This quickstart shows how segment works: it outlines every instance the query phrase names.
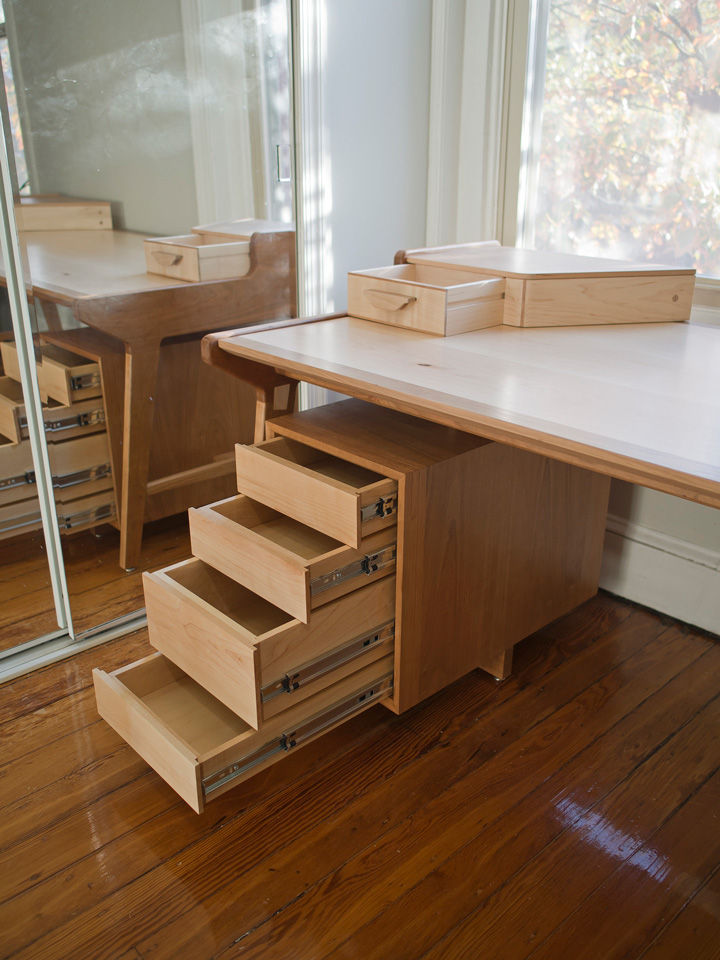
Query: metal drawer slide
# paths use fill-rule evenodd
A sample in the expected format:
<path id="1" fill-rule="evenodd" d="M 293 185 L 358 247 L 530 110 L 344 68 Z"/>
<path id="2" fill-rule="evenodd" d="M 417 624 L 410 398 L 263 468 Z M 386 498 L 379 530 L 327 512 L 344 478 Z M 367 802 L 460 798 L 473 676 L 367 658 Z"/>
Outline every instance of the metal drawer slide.
<path id="1" fill-rule="evenodd" d="M 393 675 L 389 673 L 371 685 L 284 732 L 226 767 L 202 779 L 203 794 L 206 799 L 215 791 L 236 779 L 241 777 L 250 770 L 277 754 L 288 752 L 363 709 L 372 703 L 388 697 L 393 691 Z"/>
<path id="2" fill-rule="evenodd" d="M 261 699 L 264 704 L 282 694 L 290 694 L 322 677 L 343 665 L 365 654 L 369 649 L 378 645 L 386 645 L 394 642 L 395 628 L 394 621 L 390 621 L 372 631 L 356 638 L 324 655 L 306 663 L 281 678 L 262 687 L 261 692 Z"/>
<path id="3" fill-rule="evenodd" d="M 310 581 L 310 590 L 311 596 L 316 596 L 326 590 L 360 576 L 369 576 L 378 570 L 394 566 L 396 562 L 396 548 L 393 543 L 372 554 L 367 554 L 363 557 L 345 566 Z"/>

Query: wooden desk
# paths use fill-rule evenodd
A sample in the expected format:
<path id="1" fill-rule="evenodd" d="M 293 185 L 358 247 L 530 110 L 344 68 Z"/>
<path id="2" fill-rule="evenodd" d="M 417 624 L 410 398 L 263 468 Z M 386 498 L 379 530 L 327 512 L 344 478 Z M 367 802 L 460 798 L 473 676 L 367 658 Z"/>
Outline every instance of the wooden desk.
<path id="1" fill-rule="evenodd" d="M 306 381 L 481 436 L 714 507 L 720 506 L 720 329 L 708 325 L 679 323 L 530 329 L 499 326 L 443 339 L 347 317 L 280 325 L 236 335 L 207 336 L 204 345 L 206 360 L 250 380 L 269 368 L 279 384 L 279 371 L 288 378 Z"/>
<path id="2" fill-rule="evenodd" d="M 255 234 L 251 240 L 251 270 L 246 276 L 233 280 L 187 283 L 145 273 L 143 235 L 119 231 L 53 231 L 22 234 L 27 250 L 33 296 L 41 300 L 49 315 L 50 332 L 42 337 L 99 361 L 108 406 L 118 402 L 123 414 L 109 418 L 108 425 L 120 519 L 120 566 L 134 567 L 140 549 L 143 520 L 185 509 L 190 505 L 175 497 L 163 512 L 145 510 L 147 497 L 194 486 L 196 498 L 199 482 L 232 472 L 232 462 L 185 470 L 148 480 L 161 345 L 171 338 L 192 338 L 206 331 L 295 314 L 295 266 L 294 231 Z M 54 304 L 70 307 L 76 319 L 91 329 L 60 331 Z M 179 369 L 174 383 L 181 392 L 184 369 Z M 182 424 L 178 424 L 175 442 L 182 441 Z"/>
<path id="3" fill-rule="evenodd" d="M 145 576 L 150 643 L 160 652 L 114 672 L 94 671 L 99 713 L 196 809 L 377 700 L 400 714 L 478 666 L 500 679 L 510 673 L 514 644 L 587 599 L 598 589 L 610 476 L 618 476 L 720 507 L 720 399 L 716 393 L 720 330 L 687 324 L 537 329 L 492 328 L 444 339 L 343 316 L 282 323 L 204 338 L 204 355 L 210 363 L 255 386 L 258 401 L 257 444 L 236 449 L 239 496 L 190 512 L 192 560 Z M 296 414 L 290 411 L 295 383 L 301 379 L 350 394 L 354 398 Z M 261 440 L 269 411 L 268 440 Z"/>

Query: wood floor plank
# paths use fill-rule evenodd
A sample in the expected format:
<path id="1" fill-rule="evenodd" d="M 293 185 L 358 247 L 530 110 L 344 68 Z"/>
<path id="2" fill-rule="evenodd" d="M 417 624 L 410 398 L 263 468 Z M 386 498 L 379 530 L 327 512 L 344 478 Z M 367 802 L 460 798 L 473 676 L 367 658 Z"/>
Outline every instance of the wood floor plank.
<path id="1" fill-rule="evenodd" d="M 254 956 L 317 960 L 326 956 L 416 960 L 429 948 L 439 958 L 447 937 L 494 907 L 513 924 L 512 884 L 525 892 L 533 869 L 548 871 L 547 894 L 564 899 L 554 873 L 578 852 L 567 839 L 576 829 L 591 837 L 592 816 L 640 807 L 642 824 L 677 791 L 720 761 L 720 748 L 714 740 L 701 753 L 697 713 L 717 690 L 718 650 L 707 638 L 645 610 L 602 594 L 518 646 L 514 676 L 500 685 L 481 673 L 472 674 L 400 718 L 378 706 L 211 803 L 203 816 L 195 816 L 143 763 L 137 768 L 93 727 L 89 683 L 93 662 L 110 669 L 144 654 L 148 644 L 142 632 L 128 643 L 87 651 L 94 657 L 75 669 L 60 664 L 34 675 L 39 683 L 14 686 L 9 707 L 0 699 L 0 737 L 5 729 L 15 768 L 27 764 L 26 795 L 14 798 L 8 780 L 0 788 L 12 815 L 1 820 L 0 926 L 4 954 L 18 960 L 90 957 L 94 960 L 215 960 Z M 644 909 L 649 892 L 634 894 L 632 871 L 624 879 L 641 920 L 649 960 L 669 960 L 689 929 L 701 950 L 715 929 L 702 910 L 704 890 L 711 904 L 720 851 L 710 850 L 696 883 L 676 886 L 655 914 Z M 529 951 L 556 941 L 613 878 L 586 857 L 580 861 L 583 890 L 554 916 L 555 927 L 533 939 Z M 670 856 L 692 860 L 701 844 L 684 843 L 678 827 Z M 493 955 L 471 939 L 466 957 Z M 683 751 L 691 763 L 685 774 L 673 772 Z M 650 802 L 636 791 L 657 784 Z M 678 814 L 671 813 L 656 830 L 657 837 Z M 55 781 L 42 767 L 54 764 Z M 70 747 L 75 728 L 81 744 Z M 510 942 L 522 944 L 524 929 Z"/>
<path id="2" fill-rule="evenodd" d="M 342 867 L 365 850 L 369 841 L 385 850 L 391 863 L 405 862 L 410 855 L 408 835 L 415 837 L 420 799 L 436 798 L 427 804 L 429 821 L 441 829 L 449 809 L 451 821 L 462 814 L 473 820 L 479 777 L 468 779 L 464 777 L 485 762 L 484 772 L 504 750 L 513 750 L 515 737 L 532 726 L 518 697 L 493 713 L 483 725 L 479 723 L 464 735 L 456 735 L 431 762 L 416 763 L 413 768 L 370 794 L 367 802 L 332 818 L 303 843 L 299 839 L 293 846 L 278 852 L 244 876 L 244 880 L 252 886 L 262 882 L 264 896 L 262 902 L 249 904 L 241 917 L 248 930 L 254 929 L 317 883 L 324 892 L 333 887 L 333 870 L 338 870 L 344 880 L 351 876 L 351 906 L 341 908 L 336 918 L 348 923 L 357 903 L 357 874 L 352 866 Z M 165 930 L 159 942 L 138 941 L 142 951 L 151 957 L 166 957 L 165 942 L 180 943 L 191 951 L 197 944 L 195 931 L 202 915 L 200 907 Z M 534 690 L 525 690 L 532 713 L 543 713 L 553 696 L 564 704 L 571 694 L 574 663 L 569 662 L 544 681 L 544 697 L 539 701 Z M 213 916 L 213 928 L 217 938 L 222 918 L 237 929 L 237 910 L 232 912 L 225 892 L 221 890 L 210 900 L 203 901 L 202 911 Z M 458 788 L 448 803 L 443 794 L 454 783 Z M 586 675 L 573 677 L 579 687 L 585 689 Z M 249 939 L 242 942 L 244 955 L 250 950 Z M 595 650 L 587 658 L 599 666 Z M 382 824 L 381 840 L 375 831 L 378 821 Z M 532 789 L 524 781 L 517 788 L 522 791 Z M 265 941 L 258 949 L 260 954 L 269 946 Z M 287 942 L 283 941 L 278 950 L 287 949 Z M 459 792 L 464 800 L 453 803 Z M 323 913 L 322 926 L 330 921 Z M 642 648 L 638 634 L 634 641 Z M 320 945 L 314 941 L 313 952 Z"/>
<path id="3" fill-rule="evenodd" d="M 587 689 L 536 727 L 530 751 L 527 736 L 522 736 L 384 836 L 317 885 L 248 936 L 243 943 L 243 957 L 261 957 L 269 950 L 279 955 L 293 948 L 323 957 L 351 932 L 364 924 L 435 868 L 438 861 L 446 858 L 518 802 L 582 750 L 588 736 L 600 736 L 607 726 L 637 707 L 662 682 L 660 664 L 680 656 L 685 639 L 668 634 Z M 340 900 L 351 890 L 349 902 L 341 909 Z M 299 929 L 298 916 L 311 919 Z M 678 659 L 672 675 L 683 665 Z"/>
<path id="4" fill-rule="evenodd" d="M 640 960 L 675 960 L 682 957 L 691 957 L 695 960 L 717 960 L 720 950 L 720 867 L 716 867 L 706 883 L 701 886 L 669 923 L 660 930 L 658 934 L 641 954 Z"/>
<path id="5" fill-rule="evenodd" d="M 436 710 L 432 701 L 422 711 L 422 721 L 398 717 L 394 722 L 406 724 L 423 737 L 423 750 L 431 749 L 439 736 L 446 740 L 449 734 L 447 718 L 449 712 L 457 729 L 474 721 L 481 713 L 481 704 L 486 712 L 509 698 L 526 682 L 526 671 L 538 672 L 564 661 L 579 641 L 590 644 L 601 627 L 622 622 L 632 610 L 601 599 L 594 614 L 589 619 L 579 612 L 584 630 L 577 631 L 577 617 L 569 617 L 564 627 L 554 629 L 560 641 L 549 651 L 544 635 L 531 639 L 524 647 L 522 659 L 525 665 L 519 667 L 512 681 L 497 685 L 482 674 L 463 679 L 442 695 L 442 709 Z M 4 895 L 12 896 L 51 876 L 66 862 L 70 848 L 75 861 L 96 852 L 103 865 L 115 855 L 106 845 L 128 833 L 129 827 L 116 832 L 117 817 L 103 815 L 105 805 L 97 801 L 57 824 L 43 839 L 42 866 L 31 868 L 33 839 L 14 844 L 0 861 L 0 867 L 6 867 L 5 876 L 13 879 Z M 379 710 L 372 715 L 378 718 L 374 726 L 368 723 L 369 714 L 350 723 L 299 755 L 305 773 L 349 749 L 376 730 L 386 729 L 386 711 Z M 195 840 L 200 833 L 181 831 L 171 808 L 177 806 L 175 794 L 158 781 L 152 785 L 167 799 L 167 818 L 157 823 L 157 831 L 169 830 L 180 848 Z M 247 808 L 255 797 L 267 797 L 271 791 L 271 780 L 288 776 L 287 760 L 282 769 L 275 767 L 249 782 L 242 790 L 242 806 Z M 142 851 L 147 845 L 143 834 L 138 852 L 133 852 L 133 836 L 123 840 L 124 851 L 111 875 L 120 886 L 139 874 L 125 872 L 124 863 L 133 864 L 141 873 Z M 148 778 L 142 778 L 113 793 L 110 812 L 117 806 L 125 812 L 124 792 L 136 797 L 137 783 L 143 790 Z M 131 826 L 135 830 L 145 821 L 161 812 L 153 802 L 157 791 L 153 790 L 147 803 L 147 815 L 133 818 Z M 180 823 L 194 825 L 198 820 L 181 807 Z M 104 887 L 102 879 L 86 877 L 87 884 L 97 891 Z M 222 815 L 227 819 L 233 806 L 237 812 L 238 800 L 230 794 L 228 811 Z M 120 649 L 116 666 L 124 662 L 127 652 Z M 40 833 L 47 826 L 43 821 L 33 819 Z M 123 812 L 119 819 L 121 828 L 129 814 Z M 596 633 L 583 634 L 591 622 Z M 210 811 L 218 816 L 217 800 Z M 62 708 L 64 703 L 57 700 L 56 705 Z"/>
<path id="6" fill-rule="evenodd" d="M 646 842 L 640 845 L 563 926 L 532 955 L 535 960 L 565 956 L 568 948 L 578 960 L 606 955 L 622 960 L 637 957 L 643 946 L 656 935 L 668 916 L 673 916 L 700 887 L 717 865 L 720 854 L 720 831 L 717 823 L 720 806 L 720 771 L 716 770 Z"/>
<path id="7" fill-rule="evenodd" d="M 427 953 L 428 960 L 464 957 L 472 945 L 482 941 L 490 953 L 502 950 L 503 960 L 530 956 L 544 958 L 581 955 L 595 957 L 599 954 L 585 951 L 576 940 L 572 953 L 562 952 L 571 942 L 565 938 L 556 946 L 552 932 L 615 871 L 618 861 L 631 858 L 660 827 L 713 773 L 718 759 L 704 749 L 707 725 L 720 720 L 720 700 L 716 699 L 648 760 L 633 775 L 589 811 L 581 813 L 573 797 L 566 798 L 556 806 L 556 817 L 567 826 L 560 836 L 541 851 L 499 891 L 483 909 L 477 909 Z M 550 935 L 548 948 L 533 949 Z"/>
<path id="8" fill-rule="evenodd" d="M 143 630 L 72 656 L 55 664 L 50 665 L 3 684 L 0 699 L 0 724 L 46 708 L 50 704 L 59 699 L 70 696 L 78 691 L 92 686 L 92 668 L 114 669 L 122 664 L 148 655 L 152 650 L 147 637 L 147 631 Z M 68 708 L 72 708 L 69 701 Z"/>
<path id="9" fill-rule="evenodd" d="M 62 699 L 56 700 L 40 710 L 25 714 L 14 720 L 9 720 L 0 726 L 0 736 L 2 740 L 2 766 L 6 766 L 42 747 L 53 743 L 57 740 L 75 734 L 90 724 L 98 721 L 98 715 L 93 690 L 88 687 L 77 692 L 73 698 L 72 710 L 68 710 L 68 704 Z"/>
<path id="10" fill-rule="evenodd" d="M 316 827 L 378 779 L 382 781 L 395 772 L 398 752 L 404 749 L 405 740 L 400 740 L 396 748 L 388 751 L 385 763 L 376 748 L 372 749 L 366 759 L 353 755 L 342 758 L 338 768 L 312 783 L 311 804 L 299 797 L 292 798 L 292 788 L 288 788 L 287 797 L 273 810 L 257 810 L 254 826 L 241 818 L 179 856 L 167 861 L 157 875 L 147 875 L 91 909 L 54 932 L 51 944 L 45 937 L 36 944 L 50 956 L 61 956 L 68 942 L 80 936 L 80 948 L 91 954 L 102 949 L 108 923 L 118 928 L 127 926 L 127 910 L 130 903 L 133 922 L 127 933 L 143 955 L 147 952 L 137 932 L 160 927 L 174 917 L 181 918 L 193 908 L 184 891 L 189 887 L 199 896 L 198 882 L 204 884 L 204 896 L 233 882 L 245 868 L 276 850 L 295 844 L 298 833 Z M 624 630 L 622 639 L 610 633 L 591 647 L 587 657 L 595 670 L 600 663 L 607 669 L 617 660 L 619 649 L 628 652 L 649 643 L 661 628 L 656 619 L 642 611 L 634 611 L 635 629 Z M 539 692 L 526 684 L 520 694 L 525 704 L 525 712 L 517 710 L 517 703 L 513 699 L 513 709 L 493 720 L 499 737 L 510 722 L 524 730 L 543 703 L 560 697 L 564 703 L 573 692 L 567 690 L 567 677 L 562 676 Z M 587 677 L 577 659 L 562 664 L 554 674 L 567 674 L 580 686 L 587 685 Z M 474 723 L 469 729 L 476 737 L 465 746 L 466 755 L 476 754 L 485 736 Z M 497 685 L 488 678 L 479 677 L 476 681 L 494 697 L 502 696 L 503 685 Z M 408 776 L 400 788 L 411 803 L 414 776 Z M 366 828 L 370 833 L 384 816 L 378 808 Z M 235 857 L 228 862 L 227 851 L 229 845 L 239 845 Z M 163 936 L 163 945 L 174 951 L 177 945 Z M 437 780 L 437 773 L 427 772 L 428 783 Z M 206 865 L 214 862 L 214 870 L 208 877 Z M 162 913 L 149 905 L 163 903 Z M 354 833 L 350 824 L 348 839 L 352 843 Z M 440 751 L 446 756 L 455 744 Z M 462 747 L 456 746 L 456 756 L 459 761 Z M 288 819 L 287 809 L 299 812 Z M 604 659 L 596 651 L 605 649 Z M 391 798 L 398 791 L 390 789 Z"/>
<path id="11" fill-rule="evenodd" d="M 515 806 L 474 837 L 451 858 L 439 858 L 433 870 L 330 954 L 335 959 L 359 956 L 373 960 L 391 956 L 396 960 L 411 960 L 424 954 L 449 930 L 477 909 L 492 915 L 491 896 L 570 826 L 556 812 L 573 804 L 578 818 L 595 808 L 598 802 L 657 751 L 662 742 L 690 721 L 714 695 L 716 686 L 713 671 L 708 669 L 706 655 L 699 658 L 600 737 Z M 415 919 L 410 927 L 405 921 L 410 915 Z"/>

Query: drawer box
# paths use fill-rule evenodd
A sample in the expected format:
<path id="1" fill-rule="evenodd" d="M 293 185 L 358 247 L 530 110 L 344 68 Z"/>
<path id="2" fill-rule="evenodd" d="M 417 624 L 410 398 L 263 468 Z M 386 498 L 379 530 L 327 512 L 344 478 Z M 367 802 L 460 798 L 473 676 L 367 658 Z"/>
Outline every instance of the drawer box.
<path id="1" fill-rule="evenodd" d="M 57 195 L 20 196 L 20 209 L 21 215 L 18 219 L 18 228 L 27 231 L 87 230 L 112 230 L 111 203 L 104 201 L 84 200 Z"/>
<path id="2" fill-rule="evenodd" d="M 311 610 L 395 571 L 395 530 L 377 532 L 364 540 L 361 548 L 352 548 L 246 496 L 238 496 L 207 506 L 189 510 L 189 518 L 192 554 L 224 574 L 303 622 L 309 622 Z"/>
<path id="3" fill-rule="evenodd" d="M 55 490 L 58 497 L 75 497 L 102 489 L 109 489 L 112 485 L 109 444 L 106 433 L 102 432 L 54 444 L 49 447 L 50 466 Z M 23 499 L 35 492 L 35 478 L 30 445 L 26 440 L 18 444 L 0 443 L 0 503 Z"/>
<path id="4" fill-rule="evenodd" d="M 348 273 L 348 315 L 441 336 L 450 336 L 499 324 L 503 323 L 505 281 L 501 278 L 479 278 L 473 274 L 440 267 L 411 264 L 402 264 L 371 270 Z"/>
<path id="5" fill-rule="evenodd" d="M 12 500 L 4 496 L 0 497 L 0 540 L 12 538 L 34 530 L 42 529 L 42 521 L 38 498 L 34 495 L 34 488 L 26 488 L 25 497 L 21 500 L 16 499 Z"/>
<path id="6" fill-rule="evenodd" d="M 18 500 L 23 500 L 35 495 L 36 491 L 34 480 L 33 464 L 30 443 L 16 443 L 5 436 L 0 436 L 0 504 L 6 504 Z"/>
<path id="7" fill-rule="evenodd" d="M 64 535 L 79 532 L 113 520 L 117 516 L 113 491 L 110 486 L 108 489 L 72 500 L 56 501 L 59 531 Z M 31 496 L 24 499 L 5 503 L 0 500 L 0 539 L 5 539 L 43 528 L 39 502 L 36 496 Z"/>
<path id="8" fill-rule="evenodd" d="M 43 415 L 46 437 L 49 442 L 56 442 L 105 430 L 105 414 L 102 398 L 98 397 L 68 405 L 59 404 L 55 400 L 43 408 Z M 0 433 L 17 443 L 28 438 L 28 433 L 24 402 L 20 383 L 9 377 L 0 377 Z"/>
<path id="9" fill-rule="evenodd" d="M 42 361 L 38 370 L 38 374 L 41 396 L 44 402 L 51 398 L 67 406 L 77 401 L 103 396 L 99 364 L 53 344 L 45 344 L 41 347 Z"/>
<path id="10" fill-rule="evenodd" d="M 477 280 L 501 277 L 505 279 L 505 305 L 502 320 L 505 325 L 529 327 L 680 321 L 689 320 L 694 290 L 695 270 L 652 263 L 641 263 L 547 251 L 525 250 L 486 242 L 406 252 L 408 265 L 446 269 Z"/>
<path id="11" fill-rule="evenodd" d="M 244 276 L 250 271 L 250 241 L 199 234 L 190 234 L 174 237 L 145 239 L 146 271 L 184 281 L 204 281 L 230 279 Z"/>
<path id="12" fill-rule="evenodd" d="M 10 376 L 0 376 L 0 434 L 14 443 L 19 443 L 23 438 L 20 423 L 21 416 L 24 417 L 24 401 L 21 384 Z"/>
<path id="13" fill-rule="evenodd" d="M 2 360 L 4 374 L 14 380 L 20 382 L 21 378 L 16 343 L 12 340 L 4 340 L 0 342 L 0 353 Z"/>
<path id="14" fill-rule="evenodd" d="M 150 643 L 254 728 L 339 679 L 394 650 L 395 577 L 386 577 L 314 611 L 309 627 L 201 561 L 194 558 L 158 572 L 143 574 Z"/>
<path id="15" fill-rule="evenodd" d="M 256 731 L 161 654 L 156 654 L 111 673 L 95 669 L 93 676 L 99 713 L 197 813 L 202 812 L 206 803 L 284 757 L 288 752 L 304 745 L 375 703 L 392 695 L 392 656 L 385 657 L 320 692 L 278 716 L 260 731 Z"/>
<path id="16" fill-rule="evenodd" d="M 239 491 L 325 534 L 353 547 L 359 547 L 363 537 L 397 524 L 397 481 L 384 478 L 372 471 L 285 437 L 277 437 L 252 446 L 236 445 L 237 482 Z"/>
<path id="17" fill-rule="evenodd" d="M 41 398 L 45 403 L 50 398 L 66 406 L 76 401 L 103 396 L 99 364 L 53 344 L 43 344 L 40 349 L 42 359 L 37 366 L 38 376 Z M 20 380 L 20 375 L 16 345 L 11 341 L 3 341 L 0 346 L 5 373 L 14 380 Z"/>

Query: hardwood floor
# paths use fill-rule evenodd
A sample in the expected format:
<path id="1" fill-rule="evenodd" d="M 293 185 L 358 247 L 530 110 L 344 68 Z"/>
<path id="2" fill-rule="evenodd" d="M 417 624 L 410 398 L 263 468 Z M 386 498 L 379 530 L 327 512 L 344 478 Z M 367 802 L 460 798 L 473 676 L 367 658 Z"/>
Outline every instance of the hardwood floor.
<path id="1" fill-rule="evenodd" d="M 500 684 L 477 671 L 399 718 L 378 705 L 194 814 L 95 713 L 90 668 L 114 668 L 149 651 L 143 631 L 6 685 L 0 698 L 2 843 L 0 858 L 0 955 L 21 960 L 198 960 L 244 958 L 401 960 L 467 958 L 700 960 L 720 957 L 720 645 L 710 637 L 603 593 L 518 646 L 513 676 Z"/>
<path id="2" fill-rule="evenodd" d="M 129 573 L 119 566 L 119 531 L 108 525 L 62 538 L 63 558 L 75 629 L 78 634 L 144 606 L 142 576 L 143 570 L 154 570 L 191 556 L 187 514 L 184 513 L 145 525 L 141 555 L 136 568 Z M 58 629 L 42 532 L 36 531 L 0 542 L 0 650 L 5 650 Z"/>

